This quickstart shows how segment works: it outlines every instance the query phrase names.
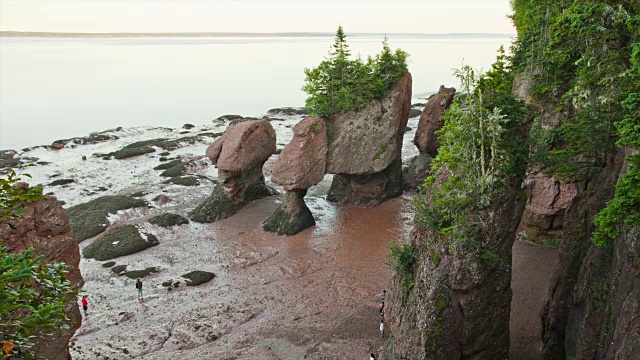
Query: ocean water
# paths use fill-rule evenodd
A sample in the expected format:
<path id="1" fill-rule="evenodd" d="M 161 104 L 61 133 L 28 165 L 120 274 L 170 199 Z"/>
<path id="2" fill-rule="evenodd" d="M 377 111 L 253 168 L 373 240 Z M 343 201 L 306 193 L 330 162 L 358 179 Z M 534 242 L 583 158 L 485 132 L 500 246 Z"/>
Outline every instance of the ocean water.
<path id="1" fill-rule="evenodd" d="M 273 107 L 303 106 L 306 95 L 301 89 L 304 79 L 303 68 L 316 66 L 326 55 L 333 41 L 332 37 L 178 38 L 15 38 L 1 37 L 0 42 L 0 149 L 15 149 L 52 143 L 56 139 L 80 136 L 114 127 L 157 126 L 177 127 L 186 123 L 205 124 L 223 114 L 239 114 L 245 116 L 260 116 Z M 413 76 L 413 95 L 416 102 L 437 91 L 439 85 L 458 86 L 450 70 L 465 64 L 484 69 L 490 68 L 500 44 L 508 48 L 511 41 L 511 36 L 482 36 L 477 34 L 441 36 L 389 34 L 391 48 L 402 48 L 410 54 L 409 68 Z M 352 53 L 365 58 L 381 50 L 382 35 L 356 35 L 348 38 Z"/>

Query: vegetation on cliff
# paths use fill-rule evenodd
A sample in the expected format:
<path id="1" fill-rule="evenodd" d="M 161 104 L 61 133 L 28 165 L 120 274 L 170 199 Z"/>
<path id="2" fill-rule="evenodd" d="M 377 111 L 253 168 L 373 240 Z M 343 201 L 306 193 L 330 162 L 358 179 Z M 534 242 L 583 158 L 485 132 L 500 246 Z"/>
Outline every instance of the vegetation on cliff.
<path id="1" fill-rule="evenodd" d="M 339 26 L 336 33 L 335 41 L 330 50 L 327 58 L 320 63 L 317 67 L 305 70 L 305 84 L 302 89 L 310 95 L 306 100 L 306 107 L 311 115 L 327 118 L 332 115 L 358 109 L 368 104 L 373 99 L 383 97 L 395 82 L 408 72 L 406 60 L 409 55 L 402 50 L 391 51 L 386 36 L 383 42 L 383 50 L 374 57 L 368 57 L 366 62 L 359 57 L 351 59 L 351 54 L 343 28 Z"/>
<path id="2" fill-rule="evenodd" d="M 42 255 L 36 256 L 34 247 L 29 247 L 26 251 L 10 254 L 7 247 L 0 245 L 0 344 L 2 344 L 3 357 L 19 356 L 21 358 L 38 358 L 37 349 L 33 349 L 33 340 L 37 332 L 46 331 L 52 334 L 58 329 L 67 328 L 65 307 L 68 302 L 67 295 L 75 291 L 66 276 L 69 266 L 60 262 L 45 263 Z M 21 217 L 23 212 L 21 204 L 37 201 L 41 196 L 43 190 L 39 187 L 26 188 L 15 185 L 22 179 L 12 171 L 6 179 L 0 179 L 0 222 Z"/>
<path id="3" fill-rule="evenodd" d="M 619 147 L 627 146 L 640 150 L 640 3 L 631 1 L 598 1 L 594 0 L 576 1 L 569 0 L 553 1 L 513 0 L 513 19 L 518 31 L 514 62 L 517 71 L 524 72 L 532 77 L 532 93 L 535 98 L 561 115 L 562 123 L 540 132 L 537 161 L 547 171 L 564 180 L 589 180 L 594 178 L 611 159 Z M 619 235 L 620 227 L 624 224 L 639 223 L 640 216 L 640 155 L 634 154 L 627 159 L 631 166 L 618 183 L 615 197 L 594 220 L 599 230 L 593 237 L 594 243 L 604 246 Z"/>

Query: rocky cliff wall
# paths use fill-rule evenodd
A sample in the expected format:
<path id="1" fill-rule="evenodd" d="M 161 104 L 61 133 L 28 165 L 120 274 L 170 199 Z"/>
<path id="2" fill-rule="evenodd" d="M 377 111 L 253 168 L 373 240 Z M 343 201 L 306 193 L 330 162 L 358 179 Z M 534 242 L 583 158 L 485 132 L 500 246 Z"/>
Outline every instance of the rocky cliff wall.
<path id="1" fill-rule="evenodd" d="M 79 269 L 80 257 L 79 247 L 69 224 L 69 217 L 55 196 L 50 196 L 24 206 L 24 216 L 20 219 L 6 221 L 0 225 L 0 238 L 11 253 L 22 252 L 33 245 L 36 255 L 44 255 L 44 262 L 63 262 L 72 266 L 68 274 L 68 278 L 75 287 L 79 289 L 85 284 Z M 40 347 L 42 356 L 49 360 L 65 360 L 70 358 L 68 347 L 69 340 L 81 324 L 82 318 L 74 294 L 69 294 L 69 301 L 66 311 L 68 318 L 69 329 L 59 331 L 53 336 L 38 336 L 36 340 L 36 346 Z"/>

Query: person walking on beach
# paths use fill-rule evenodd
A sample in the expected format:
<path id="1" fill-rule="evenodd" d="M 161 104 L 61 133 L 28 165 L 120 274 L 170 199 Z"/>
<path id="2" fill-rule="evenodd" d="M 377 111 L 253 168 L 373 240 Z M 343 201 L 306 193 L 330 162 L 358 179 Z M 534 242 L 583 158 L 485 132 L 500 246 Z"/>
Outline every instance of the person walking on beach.
<path id="1" fill-rule="evenodd" d="M 370 360 L 375 360 L 375 355 L 376 354 L 372 353 L 370 355 Z"/>
<path id="2" fill-rule="evenodd" d="M 383 305 L 385 302 L 386 290 L 383 290 L 381 294 L 381 301 Z"/>
<path id="3" fill-rule="evenodd" d="M 384 319 L 381 319 L 379 329 L 380 329 L 381 337 L 384 337 Z"/>
<path id="4" fill-rule="evenodd" d="M 84 315 L 87 316 L 88 304 L 87 295 L 83 295 L 81 300 L 81 304 L 84 312 Z"/>
<path id="5" fill-rule="evenodd" d="M 139 300 L 143 300 L 142 285 L 143 285 L 140 279 L 138 279 L 135 286 L 137 290 Z"/>
<path id="6" fill-rule="evenodd" d="M 385 317 L 384 316 L 384 303 L 382 303 L 379 308 L 379 313 L 381 318 Z"/>

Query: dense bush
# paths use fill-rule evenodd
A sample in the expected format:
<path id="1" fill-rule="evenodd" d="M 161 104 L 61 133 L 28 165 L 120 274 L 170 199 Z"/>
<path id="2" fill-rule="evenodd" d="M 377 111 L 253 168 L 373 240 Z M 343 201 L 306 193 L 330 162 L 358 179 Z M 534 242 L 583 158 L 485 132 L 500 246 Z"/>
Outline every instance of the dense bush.
<path id="1" fill-rule="evenodd" d="M 382 52 L 374 57 L 369 57 L 366 63 L 359 57 L 353 60 L 341 25 L 336 32 L 335 41 L 330 50 L 328 58 L 323 61 L 315 68 L 305 69 L 305 83 L 303 90 L 309 94 L 306 100 L 306 107 L 310 114 L 326 118 L 332 115 L 358 109 L 368 104 L 372 99 L 383 97 L 396 81 L 407 73 L 407 67 L 406 60 L 409 54 L 399 49 L 392 53 L 385 36 Z"/>
<path id="2" fill-rule="evenodd" d="M 390 244 L 390 261 L 389 263 L 396 273 L 400 275 L 402 280 L 402 288 L 406 296 L 414 287 L 414 270 L 419 255 L 413 243 L 409 242 L 401 245 L 394 243 Z"/>

